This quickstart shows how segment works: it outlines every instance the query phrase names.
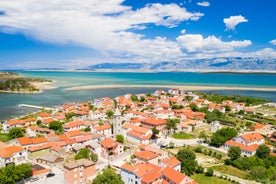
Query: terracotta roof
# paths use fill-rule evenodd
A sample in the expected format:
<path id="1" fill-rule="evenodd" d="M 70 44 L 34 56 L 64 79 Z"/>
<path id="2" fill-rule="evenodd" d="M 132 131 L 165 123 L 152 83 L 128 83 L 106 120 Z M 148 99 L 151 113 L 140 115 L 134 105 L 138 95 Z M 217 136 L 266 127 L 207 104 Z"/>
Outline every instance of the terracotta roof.
<path id="1" fill-rule="evenodd" d="M 247 133 L 242 135 L 241 137 L 246 141 L 248 142 L 252 142 L 258 140 L 263 139 L 263 136 L 256 132 L 250 132 L 252 133 Z"/>
<path id="2" fill-rule="evenodd" d="M 122 169 L 132 172 L 136 171 L 135 170 L 135 166 L 134 168 L 133 166 L 126 163 L 122 165 L 121 168 Z"/>
<path id="3" fill-rule="evenodd" d="M 32 142 L 30 138 L 25 136 L 26 137 L 23 137 L 17 138 L 18 142 L 23 146 L 32 144 Z"/>
<path id="4" fill-rule="evenodd" d="M 232 140 L 227 141 L 225 144 L 231 146 L 229 147 L 236 146 L 240 147 L 241 150 L 247 151 L 252 153 L 253 152 L 257 150 L 258 146 L 259 145 L 254 144 L 256 145 L 247 146 L 243 144 L 236 142 Z"/>
<path id="5" fill-rule="evenodd" d="M 48 114 L 47 112 L 43 112 L 37 115 L 40 117 L 51 117 L 51 114 Z"/>
<path id="6" fill-rule="evenodd" d="M 168 158 L 161 161 L 161 162 L 168 166 L 173 167 L 173 168 L 181 164 L 181 162 L 174 157 L 170 157 Z"/>
<path id="7" fill-rule="evenodd" d="M 65 133 L 70 137 L 73 137 L 83 135 L 83 132 L 79 130 L 72 130 L 74 131 L 69 131 Z"/>
<path id="8" fill-rule="evenodd" d="M 145 151 L 136 152 L 135 155 L 137 158 L 142 159 L 146 161 L 152 160 L 153 159 L 157 157 L 158 155 L 157 154 L 150 151 L 145 150 Z"/>
<path id="9" fill-rule="evenodd" d="M 21 120 L 15 119 L 11 120 L 10 120 L 6 123 L 10 125 L 24 124 L 25 122 Z"/>
<path id="10" fill-rule="evenodd" d="M 85 122 L 81 120 L 77 120 L 79 121 L 72 121 L 67 123 L 63 125 L 63 128 L 70 128 L 80 126 L 85 124 Z"/>
<path id="11" fill-rule="evenodd" d="M 1 148 L 0 151 L 0 155 L 2 158 L 6 158 L 11 156 L 16 153 L 24 151 L 24 148 L 20 146 L 7 146 L 9 147 Z"/>
<path id="12" fill-rule="evenodd" d="M 51 148 L 52 146 L 52 144 L 50 143 L 46 143 L 41 145 L 30 146 L 28 149 L 28 151 L 32 152 L 41 150 Z"/>
<path id="13" fill-rule="evenodd" d="M 265 125 L 258 123 L 254 125 L 251 127 L 255 130 L 256 129 L 260 129 L 264 127 Z"/>
<path id="14" fill-rule="evenodd" d="M 48 142 L 47 138 L 43 136 L 43 137 L 34 138 L 30 138 L 30 140 L 31 140 L 33 144 L 38 144 Z"/>
<path id="15" fill-rule="evenodd" d="M 149 131 L 150 131 L 150 129 L 143 127 L 138 126 L 128 123 L 126 123 L 121 127 L 127 129 L 131 129 L 137 132 L 145 134 L 146 133 Z"/>
<path id="16" fill-rule="evenodd" d="M 116 141 L 109 138 L 107 138 L 101 142 L 101 146 L 105 148 L 111 148 L 119 146 L 118 145 L 118 143 Z"/>
<path id="17" fill-rule="evenodd" d="M 105 125 L 100 125 L 94 128 L 97 130 L 98 131 L 99 131 L 107 129 L 111 129 L 111 126 L 108 124 L 103 124 Z"/>
<path id="18" fill-rule="evenodd" d="M 163 175 L 167 178 L 168 178 L 175 183 L 179 184 L 183 182 L 184 179 L 185 181 L 186 176 L 183 174 L 177 171 L 170 167 L 167 167 L 163 169 Z"/>
<path id="19" fill-rule="evenodd" d="M 162 125 L 166 124 L 166 121 L 162 119 L 150 118 L 146 118 L 141 120 L 143 121 L 141 122 L 147 123 L 145 124 L 156 125 Z"/>

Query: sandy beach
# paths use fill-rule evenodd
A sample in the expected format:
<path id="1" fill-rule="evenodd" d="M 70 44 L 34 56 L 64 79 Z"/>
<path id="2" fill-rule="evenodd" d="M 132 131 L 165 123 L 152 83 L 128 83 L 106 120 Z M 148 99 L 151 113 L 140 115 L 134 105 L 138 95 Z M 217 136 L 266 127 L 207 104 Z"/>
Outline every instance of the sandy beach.
<path id="1" fill-rule="evenodd" d="M 185 86 L 179 85 L 90 85 L 86 86 L 78 86 L 64 89 L 67 90 L 82 90 L 99 89 L 103 89 L 122 88 L 177 88 L 186 90 L 190 91 L 197 90 L 243 90 L 262 91 L 276 91 L 276 88 L 263 88 L 245 87 L 238 87 L 232 86 L 234 87 L 222 86 L 193 86 L 183 85 Z"/>
<path id="2" fill-rule="evenodd" d="M 40 90 L 38 91 L 50 90 L 51 89 L 55 89 L 56 87 L 57 86 L 53 86 L 53 84 L 55 81 L 51 82 L 31 82 L 32 86 L 33 85 L 38 89 Z"/>

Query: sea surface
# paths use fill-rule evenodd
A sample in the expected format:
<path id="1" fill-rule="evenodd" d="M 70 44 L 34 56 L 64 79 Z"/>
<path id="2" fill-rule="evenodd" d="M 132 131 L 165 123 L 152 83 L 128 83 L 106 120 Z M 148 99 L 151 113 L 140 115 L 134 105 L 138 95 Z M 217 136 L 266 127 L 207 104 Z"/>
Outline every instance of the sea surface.
<path id="1" fill-rule="evenodd" d="M 77 86 L 96 85 L 121 85 L 184 85 L 207 86 L 221 86 L 244 87 L 256 87 L 260 88 L 264 87 L 269 88 L 271 87 L 276 88 L 276 74 L 245 74 L 223 73 L 205 73 L 183 72 L 148 72 L 144 73 L 140 72 L 88 72 L 42 71 L 15 71 L 26 77 L 36 77 L 54 80 L 53 86 L 57 87 L 51 90 L 47 90 L 42 93 L 36 94 L 14 94 L 0 93 L 0 120 L 5 120 L 26 114 L 36 110 L 31 108 L 21 108 L 16 106 L 20 104 L 26 104 L 37 105 L 47 107 L 54 107 L 69 102 L 81 102 L 107 96 L 114 97 L 128 93 L 136 94 L 143 93 L 149 93 L 153 92 L 158 88 L 126 88 L 104 89 L 96 89 L 76 91 L 68 91 L 64 89 Z M 270 101 L 276 102 L 276 91 L 251 91 L 229 90 L 217 90 L 215 91 L 205 91 L 228 95 L 241 95 L 262 98 L 266 99 Z"/>

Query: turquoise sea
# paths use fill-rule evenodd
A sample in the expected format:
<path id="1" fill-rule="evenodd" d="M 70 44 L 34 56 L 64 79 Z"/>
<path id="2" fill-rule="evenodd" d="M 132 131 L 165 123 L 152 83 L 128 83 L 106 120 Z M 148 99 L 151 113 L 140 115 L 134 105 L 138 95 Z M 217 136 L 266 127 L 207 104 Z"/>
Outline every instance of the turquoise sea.
<path id="1" fill-rule="evenodd" d="M 38 105 L 47 107 L 51 107 L 69 102 L 78 102 L 90 100 L 106 96 L 114 97 L 128 93 L 134 93 L 132 94 L 153 92 L 157 88 L 127 88 L 105 89 L 96 89 L 77 91 L 68 91 L 63 90 L 70 87 L 90 85 L 105 85 L 119 84 L 154 85 L 184 85 L 207 86 L 226 86 L 249 87 L 256 87 L 260 88 L 265 87 L 276 87 L 276 74 L 243 74 L 221 73 L 205 73 L 183 72 L 154 72 L 150 73 L 120 72 L 81 72 L 37 71 L 15 71 L 26 77 L 37 77 L 55 80 L 54 84 L 57 88 L 45 91 L 39 94 L 8 94 L 0 93 L 0 120 L 3 120 L 22 115 L 35 110 L 33 109 L 16 107 L 19 104 L 27 104 Z M 276 102 L 276 92 L 262 91 L 249 91 L 227 90 L 214 91 L 220 94 L 232 94 L 245 95 L 255 97 L 264 98 L 270 101 Z"/>

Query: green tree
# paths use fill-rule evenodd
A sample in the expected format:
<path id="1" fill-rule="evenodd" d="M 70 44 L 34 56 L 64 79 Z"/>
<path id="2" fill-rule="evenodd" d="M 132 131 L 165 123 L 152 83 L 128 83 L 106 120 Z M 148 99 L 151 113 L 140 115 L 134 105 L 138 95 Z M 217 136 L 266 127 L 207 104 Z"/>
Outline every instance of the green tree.
<path id="1" fill-rule="evenodd" d="M 171 134 L 173 130 L 173 133 L 177 128 L 177 124 L 181 121 L 178 119 L 167 119 L 166 128 L 169 132 L 170 131 Z"/>
<path id="2" fill-rule="evenodd" d="M 83 130 L 86 132 L 90 132 L 91 130 L 91 128 L 89 127 L 87 127 Z"/>
<path id="3" fill-rule="evenodd" d="M 253 166 L 252 168 L 251 166 L 250 172 L 249 172 L 252 179 L 258 180 L 262 180 L 262 179 L 266 178 L 266 168 L 262 166 Z"/>
<path id="4" fill-rule="evenodd" d="M 218 147 L 225 143 L 227 141 L 231 139 L 237 135 L 237 131 L 233 128 L 226 127 L 228 128 L 223 128 L 219 130 L 218 130 L 214 133 L 213 134 L 211 138 L 211 145 L 217 146 Z"/>
<path id="5" fill-rule="evenodd" d="M 66 120 L 70 120 L 70 119 L 75 116 L 77 115 L 73 112 L 70 112 L 65 114 Z"/>
<path id="6" fill-rule="evenodd" d="M 50 121 L 49 128 L 49 129 L 56 130 L 54 131 L 62 129 L 62 124 L 58 121 L 52 121 L 51 123 Z"/>
<path id="7" fill-rule="evenodd" d="M 116 140 L 117 142 L 124 143 L 124 136 L 120 134 L 119 134 L 117 135 L 116 136 Z"/>
<path id="8" fill-rule="evenodd" d="M 268 148 L 265 144 L 263 144 L 259 146 L 256 152 L 256 155 L 260 158 L 265 158 L 269 156 L 270 152 L 269 146 Z"/>
<path id="9" fill-rule="evenodd" d="M 159 134 L 159 130 L 155 128 L 150 129 L 152 130 L 152 134 L 153 133 L 151 138 L 154 139 L 156 139 L 158 134 Z"/>
<path id="10" fill-rule="evenodd" d="M 137 102 L 138 101 L 138 97 L 135 95 L 131 95 L 131 97 L 130 97 L 133 102 Z"/>
<path id="11" fill-rule="evenodd" d="M 207 173 L 206 171 L 205 176 L 206 176 L 210 177 L 213 176 L 214 172 L 213 168 L 209 167 L 207 170 Z"/>
<path id="12" fill-rule="evenodd" d="M 240 147 L 236 146 L 232 146 L 228 151 L 228 156 L 232 159 L 230 160 L 235 160 L 239 158 L 241 154 L 241 150 Z"/>
<path id="13" fill-rule="evenodd" d="M 190 176 L 191 175 L 195 172 L 198 165 L 197 161 L 195 160 L 196 156 L 194 152 L 188 149 L 182 149 L 180 150 L 179 150 L 176 156 L 177 158 L 181 163 L 181 171 L 185 173 L 185 174 Z"/>
<path id="14" fill-rule="evenodd" d="M 192 111 L 196 112 L 200 110 L 199 109 L 197 105 L 193 103 L 188 106 L 192 109 Z"/>
<path id="15" fill-rule="evenodd" d="M 115 171 L 110 168 L 105 168 L 107 169 L 104 169 L 102 173 L 98 174 L 94 180 L 93 179 L 93 184 L 124 184 L 124 183 L 119 175 L 117 175 Z"/>
<path id="16" fill-rule="evenodd" d="M 228 105 L 225 106 L 225 111 L 228 112 L 232 111 L 231 110 L 231 107 Z"/>
<path id="17" fill-rule="evenodd" d="M 98 155 L 95 153 L 91 153 L 90 155 L 90 159 L 95 162 L 99 161 L 98 160 Z"/>
<path id="18" fill-rule="evenodd" d="M 75 160 L 78 160 L 83 158 L 88 159 L 90 158 L 90 150 L 87 148 L 84 148 L 80 149 L 80 150 L 75 157 Z"/>
<path id="19" fill-rule="evenodd" d="M 19 138 L 19 137 L 23 137 L 24 135 L 24 130 L 23 129 L 18 127 L 15 127 L 10 129 L 8 134 L 11 140 L 12 139 Z"/>
<path id="20" fill-rule="evenodd" d="M 111 110 L 109 110 L 106 112 L 106 116 L 110 119 L 114 114 L 115 113 Z"/>

